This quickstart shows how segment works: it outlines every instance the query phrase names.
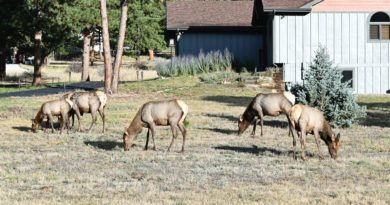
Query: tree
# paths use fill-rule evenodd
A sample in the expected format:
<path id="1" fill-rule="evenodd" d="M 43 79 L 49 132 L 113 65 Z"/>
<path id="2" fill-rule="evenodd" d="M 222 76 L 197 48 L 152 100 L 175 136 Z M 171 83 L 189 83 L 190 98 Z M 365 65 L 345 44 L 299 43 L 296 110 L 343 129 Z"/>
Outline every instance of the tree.
<path id="1" fill-rule="evenodd" d="M 117 93 L 118 91 L 118 85 L 119 79 L 120 67 L 122 62 L 123 48 L 125 38 L 126 26 L 128 14 L 128 5 L 127 0 L 122 0 L 121 5 L 121 16 L 119 34 L 117 48 L 116 59 L 115 57 L 114 71 L 112 85 L 112 89 L 113 93 Z"/>
<path id="2" fill-rule="evenodd" d="M 165 10 L 162 1 L 155 1 L 135 0 L 130 3 L 129 8 L 129 18 L 127 30 L 126 35 L 126 44 L 131 45 L 133 50 L 137 51 L 142 53 L 153 52 L 153 50 L 162 50 L 166 45 L 164 37 Z"/>
<path id="3" fill-rule="evenodd" d="M 109 40 L 108 23 L 107 11 L 106 0 L 100 0 L 100 6 L 101 16 L 103 35 L 103 44 L 105 72 L 105 78 L 104 76 L 105 82 L 105 92 L 108 93 L 112 93 L 111 89 L 112 71 L 111 59 L 110 44 Z"/>
<path id="4" fill-rule="evenodd" d="M 306 72 L 304 78 L 304 84 L 295 84 L 290 91 L 297 96 L 297 102 L 315 107 L 323 111 L 326 119 L 334 126 L 348 127 L 357 122 L 359 118 L 365 117 L 365 107 L 361 107 L 356 103 L 356 99 L 352 92 L 352 90 L 349 86 L 349 82 L 342 82 L 343 77 L 340 70 L 333 66 L 329 56 L 325 47 L 320 46 L 316 53 L 315 57 L 309 68 Z"/>
<path id="5" fill-rule="evenodd" d="M 17 47 L 21 42 L 25 41 L 26 38 L 23 32 L 24 27 L 23 22 L 27 19 L 22 15 L 24 10 L 23 4 L 23 0 L 5 1 L 0 0 L 0 29 L 0 79 L 6 78 L 6 59 L 8 55 L 9 57 L 11 47 Z"/>
<path id="6" fill-rule="evenodd" d="M 42 78 L 42 68 L 44 64 L 44 60 L 48 55 L 59 47 L 62 46 L 65 41 L 75 35 L 72 25 L 72 15 L 68 13 L 66 7 L 68 2 L 73 2 L 73 0 L 26 0 L 24 5 L 26 9 L 24 15 L 30 19 L 25 21 L 27 25 L 23 31 L 31 40 L 27 40 L 24 46 L 25 49 L 34 48 L 34 70 L 33 85 L 36 86 L 41 84 Z"/>

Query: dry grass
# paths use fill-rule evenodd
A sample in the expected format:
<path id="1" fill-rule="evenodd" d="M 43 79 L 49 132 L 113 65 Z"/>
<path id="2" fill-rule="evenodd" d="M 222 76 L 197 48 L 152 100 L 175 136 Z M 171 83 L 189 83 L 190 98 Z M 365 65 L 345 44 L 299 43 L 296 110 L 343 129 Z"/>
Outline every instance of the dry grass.
<path id="1" fill-rule="evenodd" d="M 106 110 L 108 121 L 108 130 L 104 135 L 100 131 L 102 122 L 98 118 L 98 126 L 90 133 L 77 133 L 73 129 L 69 135 L 48 134 L 41 131 L 36 134 L 30 132 L 30 118 L 38 109 L 40 104 L 47 100 L 56 98 L 60 95 L 51 95 L 44 97 L 14 97 L 2 98 L 0 102 L 0 125 L 3 129 L 0 135 L 0 204 L 390 204 L 390 126 L 386 124 L 374 125 L 361 125 L 348 129 L 336 129 L 341 132 L 342 147 L 337 161 L 331 160 L 322 141 L 321 147 L 326 156 L 325 160 L 319 161 L 313 136 L 308 136 L 307 149 L 309 160 L 305 162 L 292 160 L 292 139 L 288 137 L 285 117 L 266 118 L 265 135 L 253 139 L 249 137 L 249 129 L 242 138 L 237 136 L 237 118 L 254 95 L 262 91 L 251 88 L 240 88 L 233 85 L 207 85 L 199 83 L 196 78 L 188 77 L 126 84 L 121 87 L 122 94 L 110 97 Z M 138 137 L 135 147 L 129 152 L 124 152 L 121 138 L 124 129 L 129 123 L 140 105 L 148 100 L 179 97 L 185 100 L 190 108 L 187 145 L 185 154 L 178 153 L 182 140 L 180 135 L 174 144 L 173 152 L 165 152 L 172 137 L 168 128 L 159 128 L 156 139 L 157 151 L 141 151 L 145 141 L 145 131 Z M 364 97 L 363 103 L 377 102 L 376 98 Z M 90 124 L 90 116 L 86 115 L 86 125 Z M 387 104 L 388 98 L 377 97 Z"/>

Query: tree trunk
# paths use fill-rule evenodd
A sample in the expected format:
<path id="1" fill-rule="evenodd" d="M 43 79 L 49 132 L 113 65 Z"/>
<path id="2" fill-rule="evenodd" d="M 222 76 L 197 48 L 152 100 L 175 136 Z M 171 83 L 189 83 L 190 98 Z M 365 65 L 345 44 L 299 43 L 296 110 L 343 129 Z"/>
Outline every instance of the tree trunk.
<path id="1" fill-rule="evenodd" d="M 128 5 L 127 0 L 123 0 L 121 4 L 121 13 L 120 28 L 118 40 L 116 57 L 115 60 L 114 71 L 113 75 L 112 88 L 113 93 L 117 93 L 118 91 L 119 76 L 120 72 L 120 67 L 122 62 L 123 50 L 124 41 L 127 21 Z"/>
<path id="2" fill-rule="evenodd" d="M 94 48 L 95 44 L 95 34 L 93 31 L 92 33 L 90 46 L 91 48 L 90 52 L 91 50 L 90 55 L 90 66 L 93 66 L 94 64 L 95 56 L 95 52 Z"/>
<path id="3" fill-rule="evenodd" d="M 35 36 L 34 41 L 35 39 L 34 46 L 34 73 L 32 85 L 35 86 L 37 86 L 41 85 L 42 77 L 41 71 L 42 69 L 43 61 L 41 45 L 42 37 L 42 33 L 43 32 L 39 31 L 35 33 Z"/>
<path id="4" fill-rule="evenodd" d="M 0 53 L 0 80 L 4 80 L 6 76 L 6 56 L 7 58 L 6 50 L 6 46 L 3 47 L 5 48 L 1 48 Z"/>
<path id="5" fill-rule="evenodd" d="M 103 49 L 104 55 L 105 75 L 105 92 L 108 93 L 112 93 L 111 89 L 112 71 L 111 57 L 110 48 L 109 38 L 108 25 L 108 21 L 106 5 L 106 0 L 100 0 L 100 6 L 102 23 L 103 37 Z"/>
<path id="6" fill-rule="evenodd" d="M 149 54 L 149 61 L 153 61 L 154 59 L 154 50 L 152 49 L 150 49 L 148 50 Z"/>
<path id="7" fill-rule="evenodd" d="M 90 31 L 86 29 L 83 35 L 84 35 L 83 42 L 84 42 L 83 47 L 83 64 L 82 62 L 83 68 L 81 77 L 81 81 L 90 81 L 90 71 L 89 73 L 90 67 L 89 68 L 90 62 L 90 47 L 91 37 L 91 33 Z"/>

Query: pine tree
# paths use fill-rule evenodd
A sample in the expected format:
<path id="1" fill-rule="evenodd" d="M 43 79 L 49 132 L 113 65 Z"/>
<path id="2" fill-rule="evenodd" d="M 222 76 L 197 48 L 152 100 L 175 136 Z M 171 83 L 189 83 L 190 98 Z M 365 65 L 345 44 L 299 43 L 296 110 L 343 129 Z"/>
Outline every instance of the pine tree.
<path id="1" fill-rule="evenodd" d="M 133 50 L 143 53 L 146 53 L 150 50 L 160 50 L 164 48 L 166 44 L 164 37 L 164 22 L 165 18 L 163 2 L 159 1 L 155 1 L 135 0 L 130 2 L 129 7 L 129 11 L 128 24 L 126 34 L 126 44 L 132 46 Z"/>
<path id="2" fill-rule="evenodd" d="M 295 84 L 292 88 L 291 92 L 297 96 L 297 102 L 315 107 L 324 112 L 325 118 L 329 121 L 332 126 L 340 127 L 348 127 L 357 122 L 359 118 L 365 117 L 365 107 L 360 107 L 356 102 L 356 97 L 352 94 L 352 89 L 348 87 L 349 82 L 342 82 L 342 73 L 338 68 L 334 66 L 329 56 L 325 47 L 320 46 L 316 53 L 315 57 L 309 68 L 306 72 L 304 78 L 304 84 Z"/>

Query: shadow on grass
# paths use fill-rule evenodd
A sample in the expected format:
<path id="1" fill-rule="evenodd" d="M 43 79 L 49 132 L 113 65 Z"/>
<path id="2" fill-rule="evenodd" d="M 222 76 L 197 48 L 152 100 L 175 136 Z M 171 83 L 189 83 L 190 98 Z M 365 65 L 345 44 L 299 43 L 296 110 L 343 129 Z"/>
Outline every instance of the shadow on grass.
<path id="1" fill-rule="evenodd" d="M 272 148 L 263 147 L 259 147 L 255 145 L 252 145 L 252 147 L 242 147 L 225 145 L 223 146 L 219 146 L 213 147 L 214 149 L 219 150 L 225 150 L 232 151 L 240 153 L 246 153 L 258 155 L 265 155 L 267 152 L 272 154 L 275 155 L 282 156 L 280 155 L 287 156 L 293 156 L 293 152 L 292 150 L 288 151 L 283 151 Z M 306 151 L 306 156 L 309 157 L 313 157 L 314 155 L 315 154 Z M 300 154 L 300 150 L 296 149 L 298 150 L 297 155 L 298 157 Z"/>
<path id="2" fill-rule="evenodd" d="M 206 96 L 202 98 L 202 100 L 211 101 L 222 103 L 224 103 L 230 106 L 242 106 L 246 107 L 251 101 L 253 98 L 254 97 L 238 96 Z"/>
<path id="3" fill-rule="evenodd" d="M 215 113 L 207 113 L 203 116 L 219 118 L 228 120 L 232 122 L 237 123 L 239 119 L 239 117 L 237 116 L 228 115 Z M 275 120 L 267 120 L 270 119 L 266 117 L 264 120 L 264 126 L 279 127 L 288 127 L 288 125 L 287 118 L 285 121 Z M 253 121 L 251 124 L 253 125 Z"/>
<path id="4" fill-rule="evenodd" d="M 199 128 L 197 129 L 208 130 L 214 132 L 216 132 L 229 135 L 234 134 L 236 134 L 237 136 L 238 132 L 238 128 L 237 130 L 226 129 L 216 128 Z"/>
<path id="5" fill-rule="evenodd" d="M 360 122 L 361 125 L 368 126 L 388 127 L 390 127 L 390 112 L 386 111 L 372 110 L 368 110 L 367 113 L 367 117 Z"/>
<path id="6" fill-rule="evenodd" d="M 65 84 L 64 88 L 64 84 L 48 85 L 42 86 L 41 88 L 37 89 L 18 91 L 4 93 L 0 93 L 0 97 L 23 97 L 40 96 L 44 96 L 48 95 L 53 94 L 63 93 L 76 90 L 77 89 L 90 90 L 94 90 L 104 87 L 103 82 L 98 81 L 94 82 L 81 82 L 69 84 Z"/>
<path id="7" fill-rule="evenodd" d="M 203 116 L 218 118 L 225 119 L 233 122 L 237 122 L 239 120 L 239 116 L 227 115 L 220 113 L 206 113 L 202 115 L 205 115 Z"/>
<path id="8" fill-rule="evenodd" d="M 31 127 L 21 126 L 16 126 L 12 127 L 13 129 L 18 130 L 23 132 L 27 132 L 31 131 L 32 128 Z"/>
<path id="9" fill-rule="evenodd" d="M 85 141 L 84 144 L 95 147 L 96 148 L 105 150 L 109 151 L 113 150 L 117 147 L 119 148 L 123 148 L 123 143 L 115 141 L 105 140 L 107 141 Z"/>

